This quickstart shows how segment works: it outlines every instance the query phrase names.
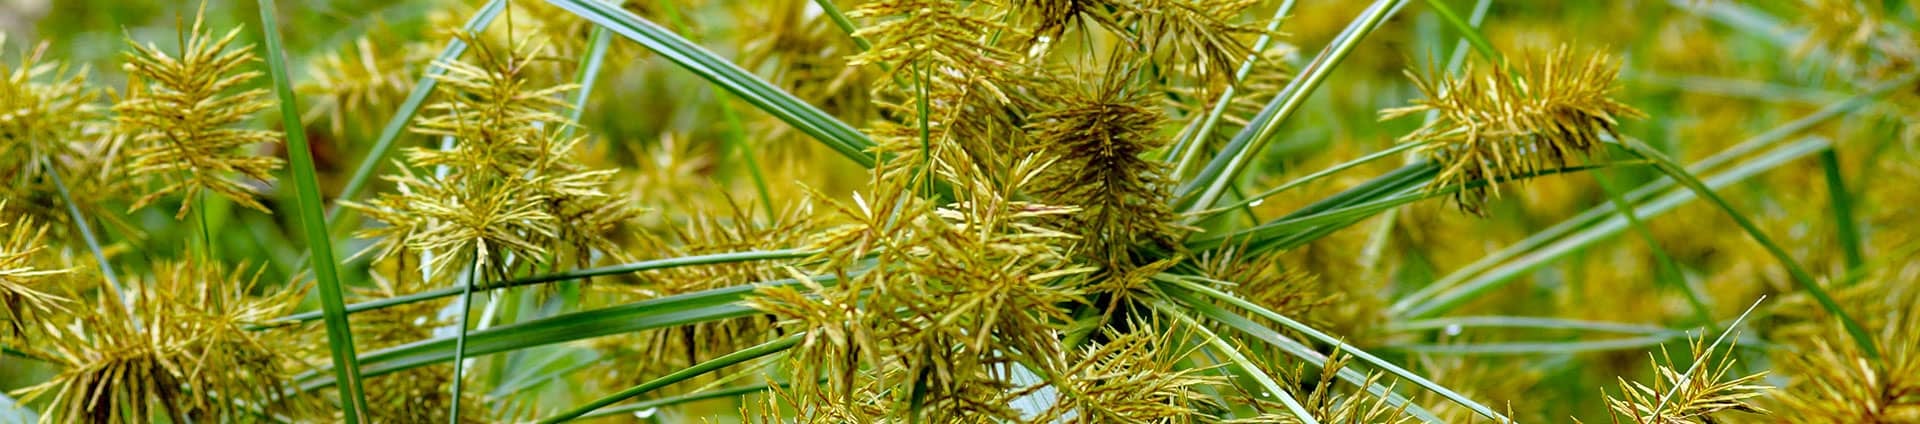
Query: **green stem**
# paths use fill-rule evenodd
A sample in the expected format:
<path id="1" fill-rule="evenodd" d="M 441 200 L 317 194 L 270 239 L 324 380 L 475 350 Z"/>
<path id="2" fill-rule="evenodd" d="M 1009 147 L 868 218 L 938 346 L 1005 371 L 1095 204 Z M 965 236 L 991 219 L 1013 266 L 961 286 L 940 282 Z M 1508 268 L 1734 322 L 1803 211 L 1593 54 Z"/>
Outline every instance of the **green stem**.
<path id="1" fill-rule="evenodd" d="M 1258 114 L 1208 164 L 1197 177 L 1178 189 L 1175 199 L 1187 199 L 1196 194 L 1200 197 L 1186 206 L 1188 211 L 1209 209 L 1225 193 L 1227 188 L 1272 138 L 1281 123 L 1285 122 L 1363 39 L 1374 30 L 1407 0 L 1376 0 L 1362 16 L 1354 21 L 1293 80 Z"/>
<path id="2" fill-rule="evenodd" d="M 1206 140 L 1235 98 L 1239 83 L 1249 76 L 1259 58 L 1266 50 L 1277 32 L 1280 23 L 1296 4 L 1295 0 L 1286 0 L 1271 16 L 1264 31 L 1254 44 L 1249 55 L 1236 72 L 1233 82 L 1214 101 L 1213 107 L 1197 121 L 1191 122 L 1182 132 L 1174 144 L 1175 148 L 1168 151 L 1168 159 L 1178 156 L 1179 160 L 1171 174 L 1177 178 L 1185 175 L 1204 146 L 1202 140 Z"/>
<path id="3" fill-rule="evenodd" d="M 1663 285 L 1677 288 L 1682 291 L 1694 311 L 1696 319 L 1711 329 L 1713 324 L 1711 313 L 1701 294 L 1695 291 L 1692 285 L 1688 282 L 1676 263 L 1660 245 L 1658 240 L 1652 232 L 1634 212 L 1634 208 L 1608 180 L 1610 175 L 1604 170 L 1596 170 L 1593 176 L 1596 183 L 1609 200 L 1622 214 L 1628 224 L 1645 243 L 1654 257 L 1656 264 L 1656 276 Z"/>
<path id="4" fill-rule="evenodd" d="M 475 252 L 469 272 L 464 282 L 460 287 L 460 300 L 457 306 L 459 317 L 456 329 L 457 333 L 452 361 L 453 365 L 451 388 L 452 397 L 449 416 L 449 422 L 453 424 L 459 424 L 461 397 L 464 372 L 466 367 L 464 362 L 465 356 L 467 332 L 470 315 L 470 303 L 472 295 L 472 288 L 483 278 L 480 252 Z"/>
<path id="5" fill-rule="evenodd" d="M 1744 229 L 1746 233 L 1764 248 L 1782 264 L 1796 283 L 1839 321 L 1851 336 L 1867 358 L 1876 360 L 1881 356 L 1872 336 L 1837 304 L 1805 269 L 1746 216 L 1735 209 L 1727 201 L 1664 154 L 1636 140 L 1622 139 L 1620 145 L 1637 155 L 1654 161 L 1654 166 L 1717 207 Z"/>
<path id="6" fill-rule="evenodd" d="M 728 366 L 740 363 L 785 350 L 799 343 L 807 334 L 795 333 L 766 343 L 731 353 L 672 373 L 596 400 L 589 403 L 538 421 L 538 423 L 547 424 L 563 422 L 578 418 L 600 408 L 679 382 Z"/>
<path id="7" fill-rule="evenodd" d="M 311 149 L 301 128 L 297 101 L 285 63 L 285 55 L 278 29 L 274 0 L 258 0 L 262 30 L 267 48 L 267 58 L 274 89 L 278 96 L 292 176 L 297 192 L 297 214 L 311 251 L 314 274 L 326 323 L 328 344 L 331 352 L 337 381 L 341 382 L 338 392 L 345 422 L 360 423 L 367 406 L 359 373 L 359 368 L 348 317 L 344 307 L 344 295 L 340 282 Z"/>
<path id="8" fill-rule="evenodd" d="M 69 215 L 95 260 L 103 276 L 124 307 L 131 309 L 131 299 L 126 296 L 124 287 L 120 282 L 117 275 L 106 256 L 97 236 L 92 230 L 88 220 L 81 212 L 74 201 L 69 190 L 52 161 L 48 159 L 42 163 L 49 177 L 52 181 Z M 138 323 L 134 326 L 138 328 Z"/>
<path id="9" fill-rule="evenodd" d="M 1833 218 L 1836 224 L 1836 234 L 1844 256 L 1846 266 L 1849 271 L 1859 268 L 1865 262 L 1861 242 L 1860 234 L 1852 212 L 1852 204 L 1851 195 L 1842 176 L 1836 149 L 1829 149 L 1822 152 L 1819 157 L 1825 176 Z"/>

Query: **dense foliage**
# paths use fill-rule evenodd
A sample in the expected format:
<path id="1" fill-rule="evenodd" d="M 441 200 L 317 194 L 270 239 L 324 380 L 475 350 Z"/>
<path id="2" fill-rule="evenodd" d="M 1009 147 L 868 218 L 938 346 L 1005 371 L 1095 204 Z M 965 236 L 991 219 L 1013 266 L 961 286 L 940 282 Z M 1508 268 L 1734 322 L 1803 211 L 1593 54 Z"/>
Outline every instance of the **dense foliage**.
<path id="1" fill-rule="evenodd" d="M 1920 185 L 1920 2 L 1895 0 L 1369 1 L 1221 0 L 512 0 L 119 2 L 10 0 L 0 9 L 0 349 L 0 422 L 764 422 L 1307 423 L 1632 422 L 1920 423 Z"/>

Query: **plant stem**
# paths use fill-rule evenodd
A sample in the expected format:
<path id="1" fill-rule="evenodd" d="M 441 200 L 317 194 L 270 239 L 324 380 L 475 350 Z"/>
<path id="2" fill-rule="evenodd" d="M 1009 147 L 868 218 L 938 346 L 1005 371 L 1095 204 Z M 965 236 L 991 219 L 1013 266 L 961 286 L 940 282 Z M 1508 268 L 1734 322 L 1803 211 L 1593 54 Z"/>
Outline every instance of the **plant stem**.
<path id="1" fill-rule="evenodd" d="M 310 248 L 313 268 L 321 298 L 321 307 L 326 320 L 327 338 L 334 365 L 344 422 L 361 423 L 366 404 L 348 317 L 344 307 L 344 295 L 337 272 L 333 249 L 319 189 L 312 151 L 301 128 L 298 104 L 285 63 L 285 56 L 277 26 L 274 0 L 258 0 L 262 30 L 267 48 L 266 58 L 279 104 L 291 166 L 292 176 L 297 192 L 297 214 Z"/>
<path id="2" fill-rule="evenodd" d="M 1865 262 L 1858 228 L 1853 216 L 1851 195 L 1842 176 L 1836 149 L 1831 148 L 1821 152 L 1819 157 L 1824 173 L 1832 212 L 1836 227 L 1836 233 L 1848 271 L 1859 268 Z"/>

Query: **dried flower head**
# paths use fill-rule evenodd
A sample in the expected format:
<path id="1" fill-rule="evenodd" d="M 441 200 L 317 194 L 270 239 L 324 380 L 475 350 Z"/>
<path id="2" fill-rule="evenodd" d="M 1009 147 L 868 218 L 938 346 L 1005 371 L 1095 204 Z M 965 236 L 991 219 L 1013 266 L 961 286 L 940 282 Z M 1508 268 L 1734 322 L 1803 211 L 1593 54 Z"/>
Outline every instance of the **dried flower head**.
<path id="1" fill-rule="evenodd" d="M 275 143 L 279 136 L 275 131 L 235 128 L 251 115 L 270 106 L 264 89 L 236 90 L 262 74 L 257 71 L 244 71 L 242 67 L 255 60 L 249 46 L 231 46 L 241 32 L 238 27 L 217 38 L 203 26 L 204 9 L 189 28 L 181 28 L 178 57 L 167 53 L 158 46 L 128 40 L 133 51 L 126 53 L 125 71 L 131 76 L 127 97 L 113 107 L 122 130 L 133 136 L 130 168 L 135 176 L 159 178 L 165 185 L 136 200 L 132 206 L 135 210 L 170 194 L 181 193 L 190 200 L 207 190 L 241 205 L 268 213 L 272 212 L 254 198 L 254 191 L 232 177 L 237 175 L 268 183 L 282 162 L 278 157 L 255 156 L 243 151 L 259 144 Z M 184 201 L 175 217 L 184 217 L 194 201 Z"/>
<path id="2" fill-rule="evenodd" d="M 1569 164 L 1575 154 L 1588 155 L 1602 151 L 1601 135 L 1614 135 L 1620 119 L 1643 117 L 1642 113 L 1611 98 L 1617 71 L 1606 55 L 1594 55 L 1580 61 L 1567 47 L 1554 50 L 1541 64 L 1521 64 L 1516 70 L 1497 65 L 1483 75 L 1470 69 L 1458 76 L 1411 77 L 1425 97 L 1411 106 L 1384 110 L 1383 120 L 1434 111 L 1440 117 L 1402 138 L 1403 142 L 1429 143 L 1419 150 L 1443 168 L 1428 187 L 1436 189 L 1485 180 L 1492 183 Z M 1462 189 L 1453 197 L 1464 210 L 1480 214 L 1489 194 L 1498 195 L 1497 186 L 1491 183 L 1480 188 Z"/>

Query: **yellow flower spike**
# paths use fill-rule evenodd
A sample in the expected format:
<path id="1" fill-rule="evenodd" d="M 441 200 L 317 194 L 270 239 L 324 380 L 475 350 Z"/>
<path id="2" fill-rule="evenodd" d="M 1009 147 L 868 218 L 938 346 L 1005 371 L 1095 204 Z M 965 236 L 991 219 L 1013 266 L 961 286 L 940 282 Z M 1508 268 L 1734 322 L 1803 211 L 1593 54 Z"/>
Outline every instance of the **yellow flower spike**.
<path id="1" fill-rule="evenodd" d="M 39 258 L 45 248 L 45 229 L 35 225 L 31 218 L 24 218 L 20 221 L 11 223 L 0 220 L 0 306 L 5 307 L 0 312 L 5 321 L 0 321 L 0 339 L 24 340 L 26 329 L 37 326 L 43 316 L 66 311 L 63 304 L 71 300 L 46 292 L 47 278 L 70 272 L 65 269 L 41 269 Z M 0 210 L 6 209 L 6 200 L 0 200 Z"/>
<path id="2" fill-rule="evenodd" d="M 1410 76 L 1425 98 L 1414 101 L 1414 105 L 1382 111 L 1382 120 L 1436 111 L 1440 117 L 1402 138 L 1402 142 L 1428 142 L 1420 151 L 1443 167 L 1429 187 L 1434 189 L 1484 180 L 1500 180 L 1569 165 L 1576 155 L 1584 156 L 1602 152 L 1601 134 L 1613 135 L 1621 119 L 1645 117 L 1640 111 L 1610 98 L 1618 71 L 1606 55 L 1594 55 L 1581 60 L 1563 46 L 1538 64 L 1522 64 L 1511 70 L 1497 65 L 1483 74 L 1470 69 L 1458 75 Z M 1497 183 L 1457 192 L 1453 198 L 1464 210 L 1481 215 L 1487 198 L 1498 195 Z"/>
<path id="3" fill-rule="evenodd" d="M 113 107 L 120 130 L 134 137 L 129 168 L 136 177 L 157 177 L 163 185 L 135 201 L 131 209 L 139 209 L 167 195 L 180 193 L 190 200 L 206 190 L 244 206 L 268 213 L 272 212 L 253 197 L 255 191 L 233 177 L 240 176 L 268 183 L 282 163 L 278 157 L 249 155 L 244 149 L 277 142 L 280 135 L 274 131 L 243 129 L 235 127 L 269 106 L 264 88 L 231 92 L 262 74 L 242 68 L 256 59 L 249 46 L 232 47 L 241 31 L 238 27 L 215 39 L 211 30 L 203 28 L 203 16 L 197 16 L 191 28 L 181 28 L 180 53 L 173 55 L 152 44 L 142 45 L 130 39 L 124 69 L 130 76 L 128 95 Z M 195 202 L 184 201 L 175 216 L 182 219 Z"/>
<path id="4" fill-rule="evenodd" d="M 91 104 L 99 94 L 85 85 L 85 71 L 75 72 L 69 78 L 63 64 L 40 62 L 50 44 L 43 43 L 30 51 L 23 52 L 23 61 L 15 68 L 0 66 L 0 172 L 14 173 L 25 168 L 27 175 L 38 175 L 43 164 L 75 153 L 72 147 L 80 136 L 83 125 L 98 117 L 97 108 Z M 4 37 L 0 37 L 0 48 L 4 48 Z"/>

